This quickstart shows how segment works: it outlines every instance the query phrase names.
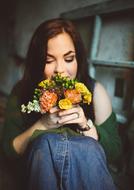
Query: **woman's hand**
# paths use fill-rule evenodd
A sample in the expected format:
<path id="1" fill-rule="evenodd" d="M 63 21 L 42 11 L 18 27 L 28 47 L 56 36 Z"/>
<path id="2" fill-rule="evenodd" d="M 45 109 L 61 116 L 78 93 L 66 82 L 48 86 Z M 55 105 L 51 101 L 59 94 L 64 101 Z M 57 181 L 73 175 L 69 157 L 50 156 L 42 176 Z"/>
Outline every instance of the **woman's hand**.
<path id="1" fill-rule="evenodd" d="M 47 130 L 48 129 L 57 128 L 61 126 L 62 125 L 58 123 L 59 118 L 58 114 L 60 110 L 58 107 L 54 107 L 52 108 L 51 108 L 49 112 L 45 114 L 41 117 L 41 122 L 44 126 Z"/>
<path id="2" fill-rule="evenodd" d="M 84 127 L 86 124 L 87 120 L 84 113 L 83 109 L 78 105 L 76 105 L 72 108 L 67 110 L 60 110 L 58 113 L 59 116 L 58 123 L 63 125 L 68 124 L 77 123 L 81 128 L 85 128 Z"/>
<path id="3" fill-rule="evenodd" d="M 99 136 L 98 138 L 98 134 L 95 126 L 93 124 L 92 128 L 87 131 L 84 131 L 83 134 L 84 136 L 88 136 L 94 138 L 96 140 L 98 140 Z"/>
<path id="4" fill-rule="evenodd" d="M 84 113 L 83 109 L 78 105 L 76 105 L 72 108 L 67 110 L 62 110 L 57 107 L 52 107 L 50 111 L 42 116 L 41 121 L 45 128 L 48 129 L 57 128 L 63 125 L 68 124 L 74 124 L 74 123 L 78 124 L 81 128 L 85 128 L 86 126 L 87 120 Z M 82 133 L 86 136 L 89 136 L 97 140 L 98 140 L 98 136 L 97 131 L 95 126 L 93 124 L 92 128 L 87 131 L 86 131 Z"/>
<path id="5" fill-rule="evenodd" d="M 83 109 L 78 105 L 77 105 L 72 108 L 67 110 L 61 111 L 58 112 L 59 118 L 57 122 L 60 124 L 64 125 L 66 124 L 77 123 L 81 128 L 85 128 L 87 123 L 87 120 L 84 113 Z M 96 140 L 98 140 L 98 136 L 96 128 L 93 124 L 92 127 L 92 128 L 87 131 L 86 131 L 82 133 L 86 136 L 89 136 L 95 139 Z"/>

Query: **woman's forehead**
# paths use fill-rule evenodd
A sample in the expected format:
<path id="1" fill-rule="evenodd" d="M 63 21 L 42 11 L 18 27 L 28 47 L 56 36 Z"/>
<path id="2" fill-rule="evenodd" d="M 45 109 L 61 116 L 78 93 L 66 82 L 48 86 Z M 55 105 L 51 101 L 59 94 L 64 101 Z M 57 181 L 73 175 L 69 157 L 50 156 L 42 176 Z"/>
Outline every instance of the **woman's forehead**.
<path id="1" fill-rule="evenodd" d="M 73 41 L 69 34 L 64 32 L 64 33 L 59 34 L 56 36 L 48 40 L 47 50 L 48 54 L 50 54 L 61 51 L 61 52 L 65 54 L 69 52 L 75 52 L 75 49 Z"/>

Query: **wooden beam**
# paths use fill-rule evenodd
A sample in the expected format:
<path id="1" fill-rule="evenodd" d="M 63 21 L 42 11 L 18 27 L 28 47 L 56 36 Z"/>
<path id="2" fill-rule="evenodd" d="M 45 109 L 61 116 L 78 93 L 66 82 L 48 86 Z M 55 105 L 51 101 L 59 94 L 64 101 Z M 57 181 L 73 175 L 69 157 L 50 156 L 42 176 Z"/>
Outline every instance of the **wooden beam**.
<path id="1" fill-rule="evenodd" d="M 87 6 L 73 10 L 72 10 L 68 12 L 61 13 L 61 17 L 66 18 L 73 20 L 76 19 L 90 16 L 98 14 L 108 13 L 113 12 L 129 9 L 130 9 L 134 8 L 134 0 L 125 0 L 127 1 L 121 0 L 114 0 L 110 1 L 102 2 L 101 3 L 93 5 Z"/>
<path id="2" fill-rule="evenodd" d="M 89 61 L 95 66 L 102 66 L 111 67 L 109 66 L 114 67 L 129 68 L 133 68 L 134 70 L 134 61 L 116 61 L 102 60 L 100 60 L 94 59 Z"/>

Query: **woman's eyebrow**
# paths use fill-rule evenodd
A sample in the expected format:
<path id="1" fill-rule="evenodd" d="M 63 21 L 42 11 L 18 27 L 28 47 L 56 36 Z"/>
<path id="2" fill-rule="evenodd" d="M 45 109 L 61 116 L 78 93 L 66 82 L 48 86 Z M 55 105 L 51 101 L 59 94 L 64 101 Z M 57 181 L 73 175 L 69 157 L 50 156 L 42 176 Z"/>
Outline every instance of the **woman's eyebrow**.
<path id="1" fill-rule="evenodd" d="M 54 58 L 54 56 L 50 54 L 47 53 L 47 56 Z"/>
<path id="2" fill-rule="evenodd" d="M 63 55 L 66 56 L 72 53 L 75 53 L 75 51 L 69 51 Z M 50 58 L 54 58 L 54 56 L 48 53 L 47 52 L 47 56 L 52 57 Z"/>
<path id="3" fill-rule="evenodd" d="M 64 54 L 64 56 L 66 56 L 72 53 L 75 53 L 75 51 L 70 51 Z"/>

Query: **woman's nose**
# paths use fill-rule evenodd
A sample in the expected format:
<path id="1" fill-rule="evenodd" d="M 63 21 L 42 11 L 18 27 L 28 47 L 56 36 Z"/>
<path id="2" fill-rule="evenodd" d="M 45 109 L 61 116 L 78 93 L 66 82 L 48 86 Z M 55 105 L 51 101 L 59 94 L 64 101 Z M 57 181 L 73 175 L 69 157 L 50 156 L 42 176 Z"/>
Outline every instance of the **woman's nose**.
<path id="1" fill-rule="evenodd" d="M 56 74 L 57 73 L 61 73 L 65 72 L 65 65 L 64 61 L 57 61 L 55 69 Z"/>

